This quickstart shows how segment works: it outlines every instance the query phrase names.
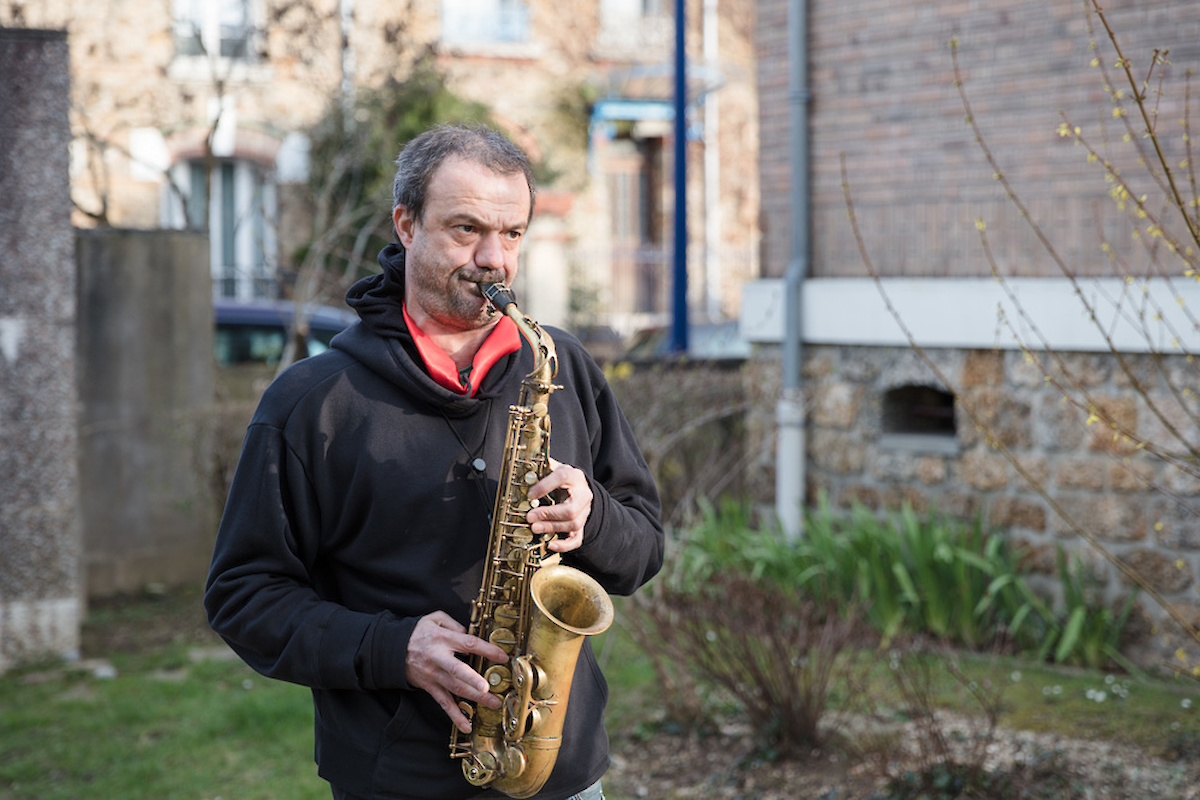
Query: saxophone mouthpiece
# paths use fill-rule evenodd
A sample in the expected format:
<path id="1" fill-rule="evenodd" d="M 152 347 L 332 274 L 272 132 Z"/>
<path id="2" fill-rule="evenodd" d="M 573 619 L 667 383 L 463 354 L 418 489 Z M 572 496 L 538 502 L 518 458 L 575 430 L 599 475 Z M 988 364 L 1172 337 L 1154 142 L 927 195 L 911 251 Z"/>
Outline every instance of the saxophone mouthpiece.
<path id="1" fill-rule="evenodd" d="M 479 284 L 482 295 L 494 311 L 505 313 L 508 306 L 516 304 L 515 297 L 511 289 L 503 283 L 483 283 Z"/>

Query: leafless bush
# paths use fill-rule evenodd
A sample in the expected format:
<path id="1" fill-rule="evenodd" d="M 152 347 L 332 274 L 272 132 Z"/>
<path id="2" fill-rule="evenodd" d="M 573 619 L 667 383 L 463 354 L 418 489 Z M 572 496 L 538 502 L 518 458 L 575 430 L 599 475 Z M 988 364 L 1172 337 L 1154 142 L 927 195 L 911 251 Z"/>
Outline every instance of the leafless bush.
<path id="1" fill-rule="evenodd" d="M 703 498 L 714 501 L 723 494 L 745 496 L 751 489 L 744 484 L 745 466 L 749 457 L 745 442 L 745 418 L 748 406 L 745 394 L 743 371 L 738 364 L 670 361 L 643 365 L 611 364 L 607 371 L 611 385 L 626 414 L 658 484 L 663 502 L 663 521 L 669 526 L 684 526 L 693 520 Z"/>
<path id="2" fill-rule="evenodd" d="M 686 588 L 660 586 L 631 610 L 635 635 L 656 661 L 666 689 L 694 691 L 693 680 L 701 686 L 721 689 L 742 710 L 765 751 L 780 757 L 795 756 L 823 742 L 822 720 L 827 709 L 831 684 L 842 658 L 859 639 L 859 614 L 820 604 L 769 583 L 741 575 L 720 573 L 700 585 Z M 694 693 L 690 699 L 670 698 L 667 703 L 692 715 L 692 722 L 704 716 Z"/>
<path id="3" fill-rule="evenodd" d="M 857 742 L 865 762 L 885 781 L 885 788 L 873 796 L 883 800 L 950 800 L 961 797 L 1001 800 L 1048 798 L 1068 800 L 1085 796 L 1060 753 L 1052 750 L 1013 754 L 1012 763 L 994 763 L 994 753 L 1000 741 L 999 718 L 1002 707 L 1003 682 L 969 677 L 960 668 L 957 653 L 922 640 L 909 640 L 887 651 L 887 663 L 890 691 L 877 692 L 865 702 L 877 706 L 870 711 L 875 723 Z M 946 692 L 957 693 L 960 705 L 978 711 L 954 714 L 944 711 Z M 899 718 L 907 721 L 903 728 L 889 723 Z"/>

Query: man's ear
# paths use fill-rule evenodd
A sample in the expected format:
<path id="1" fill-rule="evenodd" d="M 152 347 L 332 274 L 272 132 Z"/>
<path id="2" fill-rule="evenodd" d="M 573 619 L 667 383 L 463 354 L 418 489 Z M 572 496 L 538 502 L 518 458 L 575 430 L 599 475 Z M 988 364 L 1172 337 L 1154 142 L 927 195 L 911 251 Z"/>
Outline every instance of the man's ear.
<path id="1" fill-rule="evenodd" d="M 416 223 L 406 206 L 398 206 L 394 208 L 392 217 L 394 227 L 398 240 L 406 249 L 410 247 L 413 240 Z"/>

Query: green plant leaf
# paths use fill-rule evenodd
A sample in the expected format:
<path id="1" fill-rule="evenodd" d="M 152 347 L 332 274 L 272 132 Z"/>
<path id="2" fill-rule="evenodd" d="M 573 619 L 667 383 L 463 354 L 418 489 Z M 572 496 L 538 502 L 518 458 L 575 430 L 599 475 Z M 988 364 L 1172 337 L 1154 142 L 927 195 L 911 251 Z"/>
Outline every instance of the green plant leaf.
<path id="1" fill-rule="evenodd" d="M 1056 662 L 1064 664 L 1074 651 L 1079 641 L 1080 635 L 1087 617 L 1087 610 L 1082 607 L 1076 607 L 1071 612 L 1066 626 L 1058 642 L 1054 656 Z"/>

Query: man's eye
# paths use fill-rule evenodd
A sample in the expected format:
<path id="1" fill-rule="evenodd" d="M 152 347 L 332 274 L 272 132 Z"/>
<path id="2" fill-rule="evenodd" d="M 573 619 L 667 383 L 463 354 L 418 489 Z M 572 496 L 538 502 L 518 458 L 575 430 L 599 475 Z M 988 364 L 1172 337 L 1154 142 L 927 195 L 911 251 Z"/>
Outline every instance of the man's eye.
<path id="1" fill-rule="evenodd" d="M 516 241 L 520 239 L 522 235 L 522 231 L 511 230 L 506 232 L 506 237 L 511 241 Z"/>

